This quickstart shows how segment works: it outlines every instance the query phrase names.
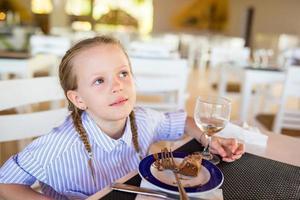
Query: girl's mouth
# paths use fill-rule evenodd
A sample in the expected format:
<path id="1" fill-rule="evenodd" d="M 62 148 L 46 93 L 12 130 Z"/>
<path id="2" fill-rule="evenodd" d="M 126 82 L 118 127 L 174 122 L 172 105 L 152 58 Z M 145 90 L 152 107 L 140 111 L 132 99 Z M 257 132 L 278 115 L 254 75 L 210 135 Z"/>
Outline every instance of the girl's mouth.
<path id="1" fill-rule="evenodd" d="M 121 98 L 123 99 L 119 99 L 115 102 L 109 105 L 112 106 L 119 106 L 124 104 L 129 100 L 125 98 Z"/>

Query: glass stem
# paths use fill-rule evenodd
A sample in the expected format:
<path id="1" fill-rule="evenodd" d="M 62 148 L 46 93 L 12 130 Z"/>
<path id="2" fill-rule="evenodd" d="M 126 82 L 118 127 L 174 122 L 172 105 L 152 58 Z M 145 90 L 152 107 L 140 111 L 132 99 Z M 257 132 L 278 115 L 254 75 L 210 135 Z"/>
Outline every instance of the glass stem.
<path id="1" fill-rule="evenodd" d="M 209 154 L 210 156 L 210 152 L 209 149 L 211 141 L 211 137 L 210 137 L 205 134 L 207 141 L 207 145 L 205 145 L 205 147 L 203 151 L 203 154 L 208 156 Z"/>

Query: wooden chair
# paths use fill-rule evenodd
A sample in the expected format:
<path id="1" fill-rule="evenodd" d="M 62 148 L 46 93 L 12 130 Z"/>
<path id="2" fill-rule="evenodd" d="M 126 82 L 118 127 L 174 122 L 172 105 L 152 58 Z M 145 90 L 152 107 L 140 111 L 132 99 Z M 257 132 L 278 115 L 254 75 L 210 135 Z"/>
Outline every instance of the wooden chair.
<path id="1" fill-rule="evenodd" d="M 138 58 L 131 58 L 131 63 L 134 76 L 136 80 L 137 92 L 139 98 L 138 99 L 137 104 L 161 110 L 173 110 L 185 108 L 185 101 L 187 96 L 186 92 L 188 72 L 189 72 L 187 62 L 185 59 L 160 59 Z"/>
<path id="2" fill-rule="evenodd" d="M 269 115 L 257 115 L 257 121 L 264 125 L 265 127 L 270 129 L 276 133 L 281 133 L 293 136 L 297 136 L 300 137 L 300 107 L 299 103 L 300 93 L 300 66 L 290 66 L 287 70 L 285 82 L 283 87 L 283 91 L 281 97 L 278 111 L 275 116 Z M 296 104 L 292 109 L 291 104 Z M 290 100 L 295 100 L 294 102 Z"/>
<path id="3" fill-rule="evenodd" d="M 0 110 L 2 114 L 0 117 L 0 142 L 17 141 L 42 135 L 48 132 L 57 125 L 62 122 L 68 113 L 66 107 L 47 110 L 38 110 L 35 113 L 30 105 L 42 102 L 56 101 L 66 99 L 56 77 L 42 77 L 40 78 L 6 80 L 0 81 L 0 89 L 1 93 L 0 100 Z M 12 112 L 12 114 L 5 114 L 4 111 L 15 108 L 20 108 L 20 106 L 25 106 L 27 112 Z M 19 146 L 23 146 L 21 142 Z"/>

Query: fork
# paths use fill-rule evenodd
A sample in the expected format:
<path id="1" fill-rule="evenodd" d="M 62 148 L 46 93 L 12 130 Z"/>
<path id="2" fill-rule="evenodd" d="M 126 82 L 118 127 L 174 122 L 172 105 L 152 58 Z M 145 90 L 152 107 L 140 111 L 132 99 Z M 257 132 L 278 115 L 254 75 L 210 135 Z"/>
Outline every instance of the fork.
<path id="1" fill-rule="evenodd" d="M 180 194 L 180 200 L 189 200 L 189 198 L 179 178 L 178 173 L 178 168 L 174 160 L 172 150 L 171 152 L 171 148 L 169 152 L 167 149 L 165 149 L 161 152 L 162 154 L 162 163 L 163 167 L 167 168 L 172 170 L 176 180 L 178 188 L 178 190 Z"/>

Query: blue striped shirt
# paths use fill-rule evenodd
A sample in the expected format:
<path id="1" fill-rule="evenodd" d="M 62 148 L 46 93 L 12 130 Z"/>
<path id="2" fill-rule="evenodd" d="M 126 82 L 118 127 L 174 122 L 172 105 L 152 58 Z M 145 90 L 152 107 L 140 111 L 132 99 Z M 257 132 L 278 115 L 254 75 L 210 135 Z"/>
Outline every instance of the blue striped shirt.
<path id="1" fill-rule="evenodd" d="M 134 148 L 132 141 L 132 135 L 130 125 L 130 119 L 128 118 L 124 132 L 121 138 L 116 140 L 111 138 L 102 132 L 90 116 L 85 111 L 82 115 L 83 125 L 86 131 L 92 148 L 93 156 L 93 165 L 95 169 L 96 177 L 96 185 L 95 187 L 88 163 L 88 156 L 83 144 L 75 130 L 70 116 L 64 121 L 62 125 L 53 129 L 50 133 L 39 138 L 34 141 L 21 152 L 13 156 L 4 164 L 0 170 L 0 183 L 10 183 L 32 185 L 37 179 L 40 183 L 43 193 L 56 199 L 83 199 L 91 195 L 132 171 L 137 169 L 140 159 Z M 182 111 L 168 113 L 164 113 L 145 108 L 137 107 L 135 111 L 138 134 L 139 145 L 142 156 L 146 156 L 150 145 L 155 142 L 161 140 L 172 140 L 179 139 L 184 134 L 184 126 L 186 118 L 186 113 Z"/>

